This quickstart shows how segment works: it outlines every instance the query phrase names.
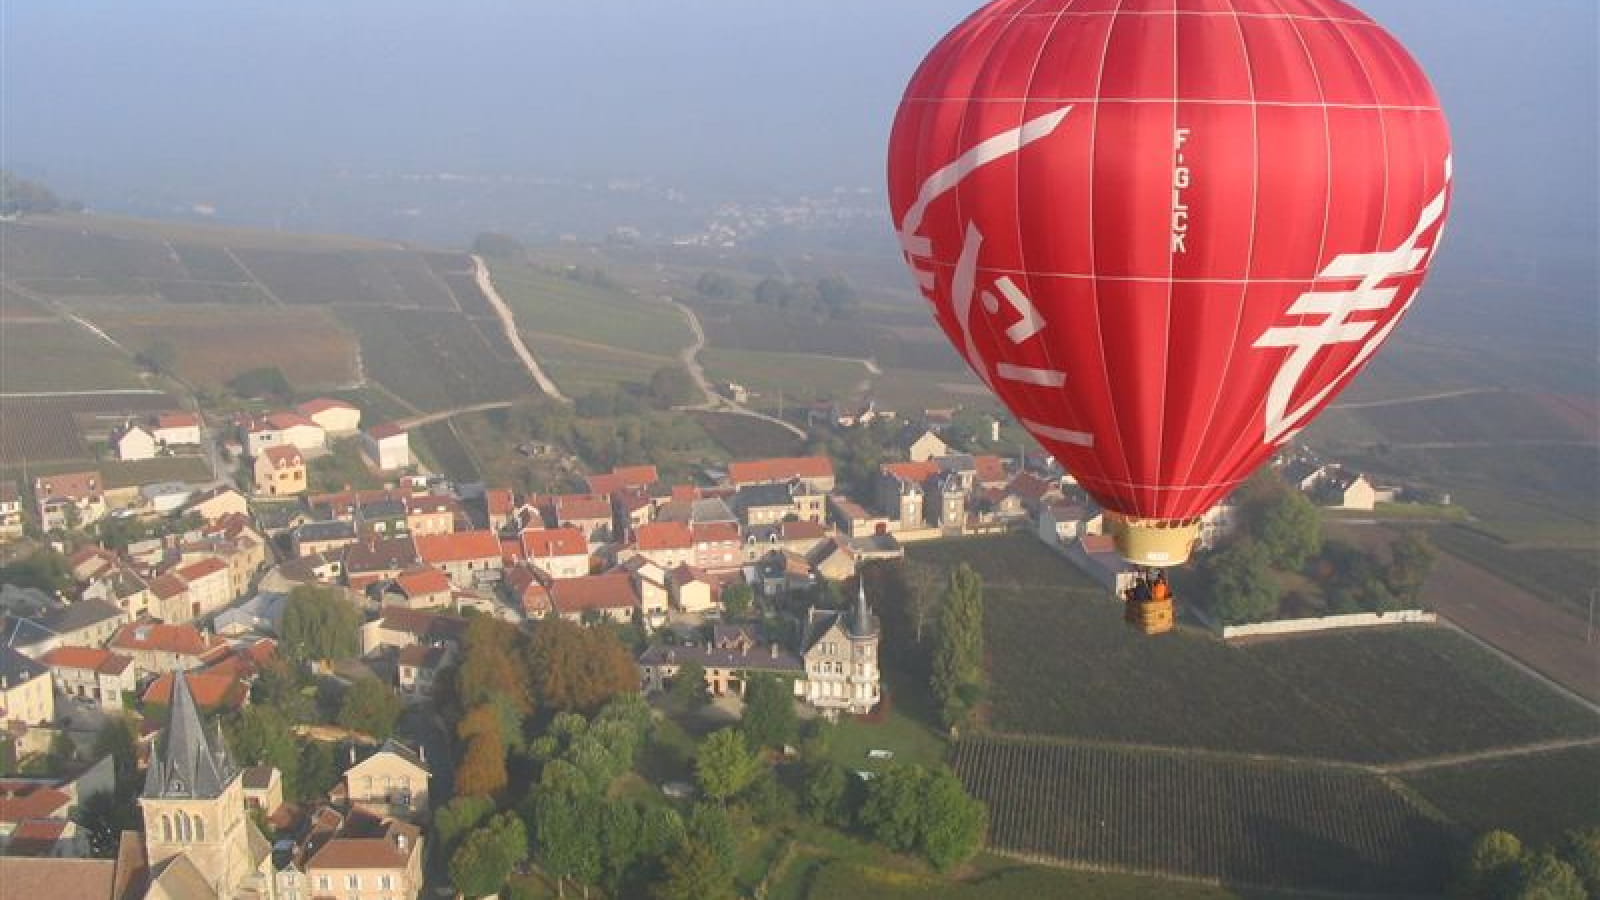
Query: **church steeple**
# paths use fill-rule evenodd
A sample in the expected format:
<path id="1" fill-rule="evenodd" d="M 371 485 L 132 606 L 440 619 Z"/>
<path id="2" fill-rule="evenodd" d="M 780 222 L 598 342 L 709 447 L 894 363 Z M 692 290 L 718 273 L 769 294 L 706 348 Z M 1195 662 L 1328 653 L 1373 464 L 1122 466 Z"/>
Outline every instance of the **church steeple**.
<path id="1" fill-rule="evenodd" d="M 211 798 L 220 796 L 237 771 L 219 729 L 214 736 L 207 736 L 185 672 L 175 671 L 169 720 L 150 766 L 142 796 L 146 798 Z"/>
<path id="2" fill-rule="evenodd" d="M 866 600 L 864 588 L 864 577 L 858 581 L 858 596 L 850 617 L 848 625 L 848 632 L 851 637 L 860 638 L 872 637 L 877 634 L 878 626 L 876 619 L 871 613 Z"/>

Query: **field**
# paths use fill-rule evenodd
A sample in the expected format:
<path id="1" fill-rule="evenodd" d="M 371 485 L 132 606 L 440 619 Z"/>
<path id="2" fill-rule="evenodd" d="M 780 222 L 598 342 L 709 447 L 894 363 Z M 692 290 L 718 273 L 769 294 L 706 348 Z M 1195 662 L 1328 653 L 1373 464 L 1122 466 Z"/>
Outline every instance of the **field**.
<path id="1" fill-rule="evenodd" d="M 663 358 L 665 364 L 676 358 L 678 351 L 694 342 L 688 326 L 675 308 L 661 301 L 639 299 L 620 289 L 599 287 L 525 265 L 495 262 L 491 268 L 496 290 L 513 309 L 522 332 L 555 335 Z"/>
<path id="2" fill-rule="evenodd" d="M 1034 859 L 1051 859 L 1115 870 L 1221 880 L 1229 883 L 1371 892 L 1424 892 L 1439 889 L 1439 876 L 1448 869 L 1449 833 L 1373 775 L 1327 767 L 1278 765 L 1167 752 L 1149 752 L 1031 742 L 966 739 L 957 746 L 955 768 L 971 792 L 991 808 L 990 847 Z"/>
<path id="3" fill-rule="evenodd" d="M 746 416 L 725 413 L 701 412 L 692 414 L 695 420 L 734 459 L 791 456 L 800 451 L 800 443 L 794 435 L 774 424 Z"/>
<path id="4" fill-rule="evenodd" d="M 1576 614 L 1586 614 L 1589 590 L 1600 583 L 1600 561 L 1592 551 L 1577 547 L 1520 546 L 1470 527 L 1459 526 L 1433 529 L 1429 536 L 1437 547 L 1483 568 Z"/>
<path id="5" fill-rule="evenodd" d="M 1076 900 L 1144 900 L 1153 896 L 1169 900 L 1236 900 L 1245 896 L 1261 900 L 1269 895 L 1261 892 L 1239 893 L 1219 887 L 1181 883 L 1136 876 L 1087 872 L 1016 863 L 996 857 L 982 856 L 969 866 L 970 872 L 957 880 L 802 852 L 791 859 L 789 877 L 777 883 L 767 896 L 775 900 L 786 898 L 813 900 L 1013 900 L 1017 898 L 1072 898 Z"/>
<path id="6" fill-rule="evenodd" d="M 815 400 L 853 400 L 870 375 L 861 363 L 850 360 L 791 353 L 774 353 L 708 348 L 699 357 L 708 378 L 714 382 L 732 382 L 740 384 L 755 394 L 748 405 L 765 410 L 776 410 L 781 400 L 789 408 Z"/>
<path id="7" fill-rule="evenodd" d="M 447 420 L 420 427 L 413 432 L 413 440 L 421 438 L 418 452 L 433 470 L 458 480 L 471 482 L 479 478 L 479 470 L 471 454 L 463 444 Z"/>
<path id="8" fill-rule="evenodd" d="M 356 439 L 334 440 L 330 444 L 330 453 L 311 459 L 308 465 L 309 491 L 313 493 L 340 491 L 348 488 L 363 489 L 383 487 L 383 478 L 372 472 L 364 461 L 360 447 L 360 441 Z"/>
<path id="9" fill-rule="evenodd" d="M 1118 742 L 1375 763 L 1474 751 L 1556 738 L 1600 734 L 1600 718 L 1514 669 L 1463 636 L 1444 628 L 1412 628 L 1312 636 L 1240 646 L 1225 645 L 1206 633 L 1185 630 L 1153 640 L 1124 628 L 1117 603 L 1028 535 L 912 545 L 910 561 L 943 569 L 966 560 L 985 577 L 986 632 L 991 662 L 991 725 L 997 730 Z"/>
<path id="10" fill-rule="evenodd" d="M 679 364 L 676 357 L 657 356 L 551 334 L 531 332 L 521 328 L 525 344 L 560 390 L 569 396 L 578 396 L 590 390 L 612 388 L 626 383 L 645 384 L 658 369 Z"/>
<path id="11" fill-rule="evenodd" d="M 82 430 L 105 430 L 123 418 L 141 416 L 154 412 L 181 408 L 182 402 L 170 395 L 153 391 L 148 393 L 91 393 L 73 396 L 24 398 L 0 396 L 0 467 L 15 468 L 34 465 L 89 460 L 94 458 L 82 436 Z"/>
<path id="12" fill-rule="evenodd" d="M 506 400 L 538 391 L 507 345 L 501 332 L 484 332 L 457 313 L 340 307 L 338 317 L 359 336 L 367 374 L 418 410 L 440 410 L 495 400 Z"/>
<path id="13" fill-rule="evenodd" d="M 140 374 L 127 355 L 76 324 L 60 320 L 41 321 L 30 320 L 25 322 L 8 321 L 0 331 L 0 391 L 15 393 L 39 391 L 75 391 L 144 388 Z"/>
<path id="14" fill-rule="evenodd" d="M 216 389 L 245 370 L 273 366 L 279 367 L 297 390 L 308 391 L 348 384 L 357 380 L 357 344 L 353 335 L 326 309 L 240 308 L 209 306 L 187 306 L 180 314 L 156 305 L 115 310 L 85 309 L 85 315 L 135 353 L 163 340 L 176 351 L 176 374 L 191 384 Z"/>
<path id="15" fill-rule="evenodd" d="M 1556 841 L 1569 828 L 1600 826 L 1600 792 L 1596 788 L 1600 770 L 1600 747 L 1592 746 L 1425 771 L 1404 776 L 1406 784 L 1473 834 L 1499 828 L 1511 831 L 1530 844 L 1543 845 Z"/>
<path id="16" fill-rule="evenodd" d="M 175 456 L 133 461 L 104 461 L 98 464 L 107 488 L 130 487 L 157 482 L 172 481 L 204 485 L 212 482 L 213 474 L 206 458 L 197 456 Z"/>

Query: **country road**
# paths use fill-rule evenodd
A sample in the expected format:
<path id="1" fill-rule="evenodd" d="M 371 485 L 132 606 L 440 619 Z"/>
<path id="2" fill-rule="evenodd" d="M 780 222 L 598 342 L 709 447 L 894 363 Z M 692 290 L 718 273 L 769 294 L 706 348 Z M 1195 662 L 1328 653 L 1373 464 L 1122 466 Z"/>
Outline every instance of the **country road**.
<path id="1" fill-rule="evenodd" d="M 407 429 L 417 428 L 437 422 L 447 420 L 456 416 L 476 412 L 510 408 L 514 405 L 514 401 L 491 401 L 472 405 L 437 411 L 417 416 L 396 420 L 394 424 L 399 427 Z"/>
<path id="2" fill-rule="evenodd" d="M 1335 410 L 1356 410 L 1380 408 L 1415 404 L 1446 399 L 1492 393 L 1505 393 L 1505 388 L 1471 388 L 1403 397 L 1383 400 L 1340 403 L 1332 404 L 1329 408 Z"/>
<path id="3" fill-rule="evenodd" d="M 700 411 L 729 413 L 762 420 L 784 428 L 804 441 L 808 436 L 804 430 L 781 419 L 754 411 L 735 403 L 717 393 L 705 375 L 703 367 L 699 361 L 699 355 L 706 345 L 705 334 L 697 315 L 686 305 L 672 298 L 666 298 L 668 302 L 678 309 L 694 335 L 694 342 L 680 351 L 680 359 L 707 400 L 702 404 L 676 407 L 679 411 Z"/>
<path id="4" fill-rule="evenodd" d="M 545 373 L 524 343 L 517 328 L 513 314 L 509 306 L 498 293 L 492 281 L 488 267 L 480 255 L 472 254 L 475 278 L 478 286 L 494 308 L 500 320 L 507 338 L 513 349 L 542 391 L 552 398 L 565 403 L 572 403 Z"/>

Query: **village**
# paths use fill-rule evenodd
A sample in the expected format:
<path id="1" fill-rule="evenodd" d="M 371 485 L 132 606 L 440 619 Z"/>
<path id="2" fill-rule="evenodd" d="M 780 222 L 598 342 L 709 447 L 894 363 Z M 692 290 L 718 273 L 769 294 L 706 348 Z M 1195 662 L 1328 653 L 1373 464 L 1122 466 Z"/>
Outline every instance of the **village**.
<path id="1" fill-rule="evenodd" d="M 10 769 L 39 776 L 0 781 L 0 852 L 84 862 L 97 848 L 71 812 L 111 785 L 111 762 L 85 751 L 110 720 L 133 716 L 146 772 L 139 801 L 144 837 L 130 831 L 94 877 L 115 879 L 139 868 L 175 897 L 194 890 L 290 897 L 339 891 L 351 897 L 417 897 L 422 889 L 432 773 L 425 745 L 332 729 L 343 771 L 321 805 L 286 805 L 282 772 L 235 765 L 220 729 L 203 725 L 204 715 L 241 710 L 267 669 L 280 663 L 285 610 L 300 587 L 330 591 L 356 610 L 355 658 L 300 662 L 345 684 L 374 679 L 424 719 L 444 671 L 457 663 L 470 618 L 483 615 L 525 629 L 554 617 L 588 627 L 608 623 L 638 628 L 637 688 L 659 697 L 685 668 L 702 673 L 708 697 L 735 700 L 755 676 L 778 675 L 813 716 L 863 715 L 878 706 L 880 624 L 857 570 L 872 561 L 899 559 L 910 542 L 1028 530 L 1117 595 L 1135 576 L 1118 558 L 1098 507 L 1051 459 L 960 453 L 943 440 L 938 416 L 897 428 L 896 461 L 880 463 L 871 495 L 848 495 L 825 455 L 747 460 L 705 470 L 695 483 L 667 483 L 650 464 L 585 476 L 583 492 L 523 495 L 502 486 L 459 484 L 419 470 L 404 427 L 362 424 L 358 408 L 322 398 L 290 409 L 207 424 L 193 412 L 170 411 L 114 429 L 109 446 L 125 461 L 181 450 L 239 460 L 238 486 L 145 485 L 111 492 L 93 470 L 39 476 L 21 492 L 7 484 L 0 519 L 7 541 L 38 534 L 66 558 L 63 590 L 6 585 L 0 595 L 0 692 Z M 1365 479 L 1305 457 L 1285 464 L 1285 478 L 1329 505 L 1369 510 L 1382 494 Z M 311 493 L 308 469 L 333 441 L 357 441 L 364 464 L 387 482 L 384 488 Z M 1226 503 L 1207 516 L 1201 542 L 1210 544 L 1231 527 L 1234 509 Z M 861 428 L 878 414 L 825 412 L 812 427 Z M 144 536 L 115 547 L 105 537 L 129 518 L 145 523 Z"/>

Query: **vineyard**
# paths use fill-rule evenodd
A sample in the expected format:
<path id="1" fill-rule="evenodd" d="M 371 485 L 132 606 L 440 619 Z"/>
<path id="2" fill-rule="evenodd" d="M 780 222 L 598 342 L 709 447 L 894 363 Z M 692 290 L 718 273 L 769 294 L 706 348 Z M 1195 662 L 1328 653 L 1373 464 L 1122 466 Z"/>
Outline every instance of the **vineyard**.
<path id="1" fill-rule="evenodd" d="M 500 330 L 479 327 L 457 313 L 343 307 L 338 310 L 339 318 L 359 335 L 368 375 L 420 410 L 439 410 L 488 401 L 512 399 L 538 391 L 509 348 Z"/>
<path id="2" fill-rule="evenodd" d="M 746 416 L 724 413 L 705 412 L 694 414 L 694 418 L 709 435 L 735 459 L 790 456 L 800 451 L 799 442 L 791 433 L 772 423 Z"/>
<path id="3" fill-rule="evenodd" d="M 179 316 L 157 305 L 103 311 L 96 309 L 86 314 L 122 344 L 137 352 L 163 340 L 175 349 L 175 372 L 188 382 L 216 390 L 243 371 L 272 366 L 279 367 L 298 390 L 307 391 L 348 384 L 356 379 L 356 341 L 330 312 L 320 309 L 293 310 L 259 306 L 248 308 L 205 306 L 188 308 Z"/>
<path id="4" fill-rule="evenodd" d="M 136 417 L 155 412 L 182 408 L 181 402 L 169 394 L 152 392 L 125 394 L 94 393 L 62 397 L 0 397 L 0 466 L 11 467 L 90 460 L 93 456 L 82 437 L 84 430 L 100 431 L 124 417 Z"/>
<path id="5" fill-rule="evenodd" d="M 954 767 L 970 791 L 991 807 L 990 847 L 1037 861 L 1055 861 L 1127 872 L 1222 880 L 1226 883 L 1366 892 L 1434 892 L 1448 866 L 1453 841 L 1447 827 L 1423 814 L 1376 776 L 1325 766 L 1286 766 L 1185 754 L 1014 741 L 976 739 L 958 744 Z"/>
<path id="6" fill-rule="evenodd" d="M 1552 752 L 1427 770 L 1403 776 L 1404 783 L 1473 834 L 1496 829 L 1508 829 L 1531 844 L 1549 844 L 1569 829 L 1600 826 L 1600 800 L 1595 789 L 1600 768 L 1600 746 L 1586 746 Z"/>

